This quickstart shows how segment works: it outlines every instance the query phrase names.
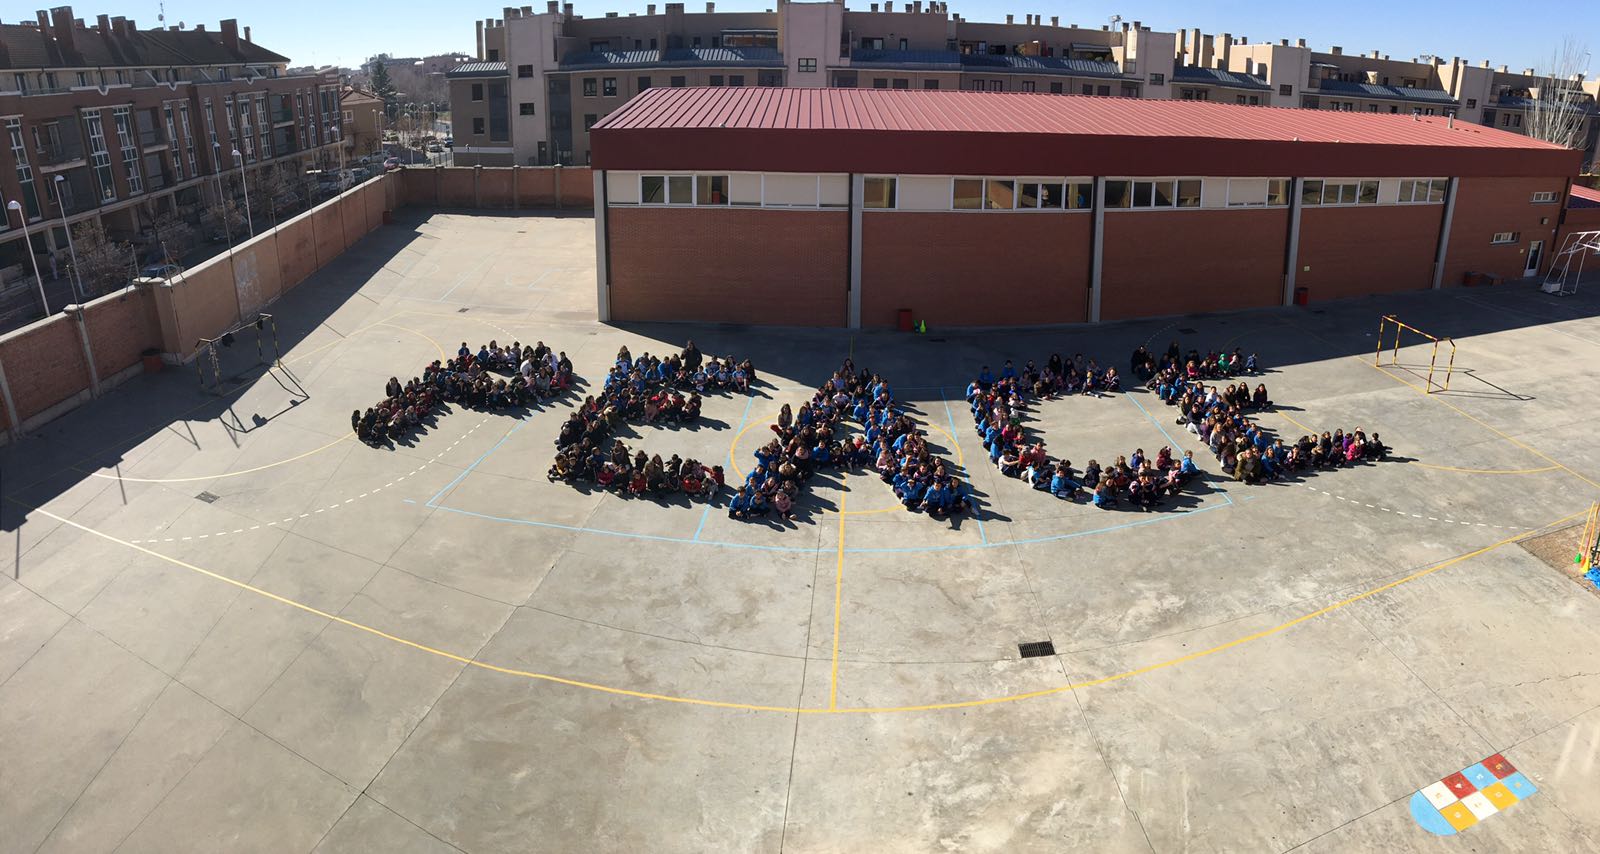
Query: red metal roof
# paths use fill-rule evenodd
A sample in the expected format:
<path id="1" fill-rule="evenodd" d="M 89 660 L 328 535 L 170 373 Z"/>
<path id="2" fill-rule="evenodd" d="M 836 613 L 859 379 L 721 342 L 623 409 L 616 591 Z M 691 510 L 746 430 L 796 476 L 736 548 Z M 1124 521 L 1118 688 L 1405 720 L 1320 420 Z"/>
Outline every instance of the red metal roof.
<path id="1" fill-rule="evenodd" d="M 1583 185 L 1574 183 L 1571 187 L 1571 197 L 1568 203 L 1568 208 L 1595 208 L 1600 207 L 1600 190 Z"/>
<path id="2" fill-rule="evenodd" d="M 935 90 L 807 89 L 761 87 L 651 88 L 611 114 L 593 128 L 593 163 L 600 168 L 696 168 L 853 171 L 975 174 L 1001 170 L 1024 174 L 1048 166 L 1048 174 L 1367 175 L 1574 175 L 1580 154 L 1516 134 L 1439 117 L 1241 106 L 1208 102 Z M 1436 168 L 1422 168 L 1442 156 Z"/>

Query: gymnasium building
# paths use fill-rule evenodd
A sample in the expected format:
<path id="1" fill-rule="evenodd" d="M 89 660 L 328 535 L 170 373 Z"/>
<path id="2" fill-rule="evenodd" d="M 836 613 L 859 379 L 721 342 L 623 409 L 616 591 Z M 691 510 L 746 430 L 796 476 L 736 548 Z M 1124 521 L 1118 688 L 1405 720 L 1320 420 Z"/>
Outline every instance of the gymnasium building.
<path id="1" fill-rule="evenodd" d="M 1473 285 L 1534 275 L 1551 252 L 1582 153 L 1450 117 L 1260 108 L 1217 103 L 994 92 L 751 88 L 651 88 L 608 116 L 592 130 L 600 317 L 612 321 L 689 321 L 861 327 L 890 327 L 913 318 L 937 326 L 1077 323 L 1294 304 L 1392 292 Z"/>

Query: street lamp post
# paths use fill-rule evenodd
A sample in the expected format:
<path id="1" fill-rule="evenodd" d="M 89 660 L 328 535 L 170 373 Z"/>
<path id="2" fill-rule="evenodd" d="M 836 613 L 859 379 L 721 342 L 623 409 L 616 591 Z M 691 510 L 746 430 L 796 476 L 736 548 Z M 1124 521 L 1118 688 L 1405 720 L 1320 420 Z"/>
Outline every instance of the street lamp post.
<path id="1" fill-rule="evenodd" d="M 52 182 L 56 191 L 58 206 L 60 208 L 71 261 L 71 276 L 69 280 L 74 284 L 76 296 L 81 302 L 84 298 L 84 293 L 72 238 L 70 224 L 67 220 L 68 212 L 63 200 L 61 188 L 66 179 L 61 175 L 57 173 Z"/>
<path id="2" fill-rule="evenodd" d="M 241 179 L 241 186 L 243 190 L 245 210 L 247 218 L 247 226 L 250 236 L 253 237 L 253 220 L 250 209 L 250 204 L 246 176 L 243 167 L 243 163 L 242 156 L 238 149 L 233 149 L 231 153 L 238 167 Z"/>
<path id="3" fill-rule="evenodd" d="M 220 142 L 213 142 L 214 160 L 214 170 L 213 174 L 216 184 L 221 215 L 225 238 L 230 255 L 232 250 L 231 237 L 231 227 L 225 190 L 221 179 L 222 169 L 220 160 L 221 156 Z"/>
<path id="4" fill-rule="evenodd" d="M 31 262 L 39 290 L 44 311 L 44 316 L 48 317 L 51 313 L 37 262 L 28 232 L 26 217 L 19 202 L 14 200 L 7 204 L 8 210 L 17 212 L 22 229 L 24 248 Z"/>

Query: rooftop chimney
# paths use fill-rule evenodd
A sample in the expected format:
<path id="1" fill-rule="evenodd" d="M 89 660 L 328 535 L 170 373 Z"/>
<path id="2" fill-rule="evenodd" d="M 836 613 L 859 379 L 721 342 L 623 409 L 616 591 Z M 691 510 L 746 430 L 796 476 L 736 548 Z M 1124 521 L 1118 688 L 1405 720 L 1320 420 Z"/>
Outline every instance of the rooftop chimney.
<path id="1" fill-rule="evenodd" d="M 1307 45 L 1305 38 L 1297 39 L 1297 47 L 1301 48 L 1305 48 Z"/>
<path id="2" fill-rule="evenodd" d="M 74 49 L 73 23 L 71 6 L 62 6 L 51 10 L 54 22 L 51 33 L 66 50 L 70 51 Z"/>
<path id="3" fill-rule="evenodd" d="M 563 4 L 563 16 L 570 18 L 574 16 L 574 3 L 568 2 Z"/>
<path id="4" fill-rule="evenodd" d="M 109 16 L 105 14 L 101 14 L 96 17 L 97 25 L 97 29 L 104 34 L 109 34 L 110 30 L 110 25 Z"/>
<path id="5" fill-rule="evenodd" d="M 1508 73 L 1508 66 L 1503 64 L 1498 67 L 1499 73 Z"/>
<path id="6" fill-rule="evenodd" d="M 1331 51 L 1332 55 L 1337 56 L 1342 55 L 1342 46 L 1332 46 Z"/>
<path id="7" fill-rule="evenodd" d="M 1287 47 L 1289 43 L 1288 39 L 1280 39 L 1280 46 Z"/>
<path id="8" fill-rule="evenodd" d="M 252 41 L 251 36 L 251 29 L 248 25 L 243 28 L 243 37 L 244 41 L 248 43 Z"/>
<path id="9" fill-rule="evenodd" d="M 1191 31 L 1190 46 L 1191 50 L 1188 59 L 1188 64 L 1192 66 L 1196 66 L 1200 65 L 1201 47 L 1201 33 L 1199 28 L 1193 28 Z"/>
<path id="10" fill-rule="evenodd" d="M 1005 23 L 1009 25 L 1014 23 L 1014 14 L 1007 14 L 1006 17 Z"/>
<path id="11" fill-rule="evenodd" d="M 1379 58 L 1379 50 L 1372 50 L 1370 56 L 1371 58 L 1375 60 Z"/>
<path id="12" fill-rule="evenodd" d="M 1491 68 L 1491 61 L 1488 59 L 1484 59 L 1482 63 L 1481 67 L 1487 69 Z"/>
<path id="13" fill-rule="evenodd" d="M 1231 56 L 1231 46 L 1233 42 L 1231 34 L 1225 34 L 1220 36 L 1221 46 L 1220 52 L 1216 59 L 1216 68 L 1224 70 L 1228 69 Z"/>
<path id="14" fill-rule="evenodd" d="M 1059 27 L 1059 16 L 1052 16 L 1050 20 L 1051 20 L 1051 27 Z"/>
<path id="15" fill-rule="evenodd" d="M 874 13 L 879 11 L 879 7 L 878 3 L 871 3 L 870 7 L 870 11 Z"/>
<path id="16" fill-rule="evenodd" d="M 232 51 L 237 52 L 239 46 L 238 31 L 238 27 L 236 19 L 225 19 L 220 22 L 221 39 L 225 47 Z"/>
<path id="17" fill-rule="evenodd" d="M 706 2 L 706 13 L 710 14 L 715 12 L 715 6 L 714 2 Z"/>
<path id="18" fill-rule="evenodd" d="M 39 30 L 46 35 L 49 35 L 50 25 L 49 13 L 43 10 L 38 10 L 36 13 L 37 23 Z"/>
<path id="19" fill-rule="evenodd" d="M 559 14 L 559 0 L 547 0 L 547 14 Z"/>

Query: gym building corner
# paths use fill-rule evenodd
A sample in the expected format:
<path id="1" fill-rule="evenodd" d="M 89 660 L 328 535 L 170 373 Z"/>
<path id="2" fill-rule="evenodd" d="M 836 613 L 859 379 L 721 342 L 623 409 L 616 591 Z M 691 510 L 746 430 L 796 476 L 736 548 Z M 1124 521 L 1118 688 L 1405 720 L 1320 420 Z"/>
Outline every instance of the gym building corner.
<path id="1" fill-rule="evenodd" d="M 718 322 L 865 328 L 902 325 L 912 318 L 937 326 L 1003 326 L 1091 322 L 1281 305 L 1521 278 L 1538 273 L 1552 248 L 1582 153 L 1451 118 L 1252 108 L 1217 103 L 958 91 L 743 88 L 659 88 L 636 97 L 593 128 L 598 303 L 601 320 Z"/>

